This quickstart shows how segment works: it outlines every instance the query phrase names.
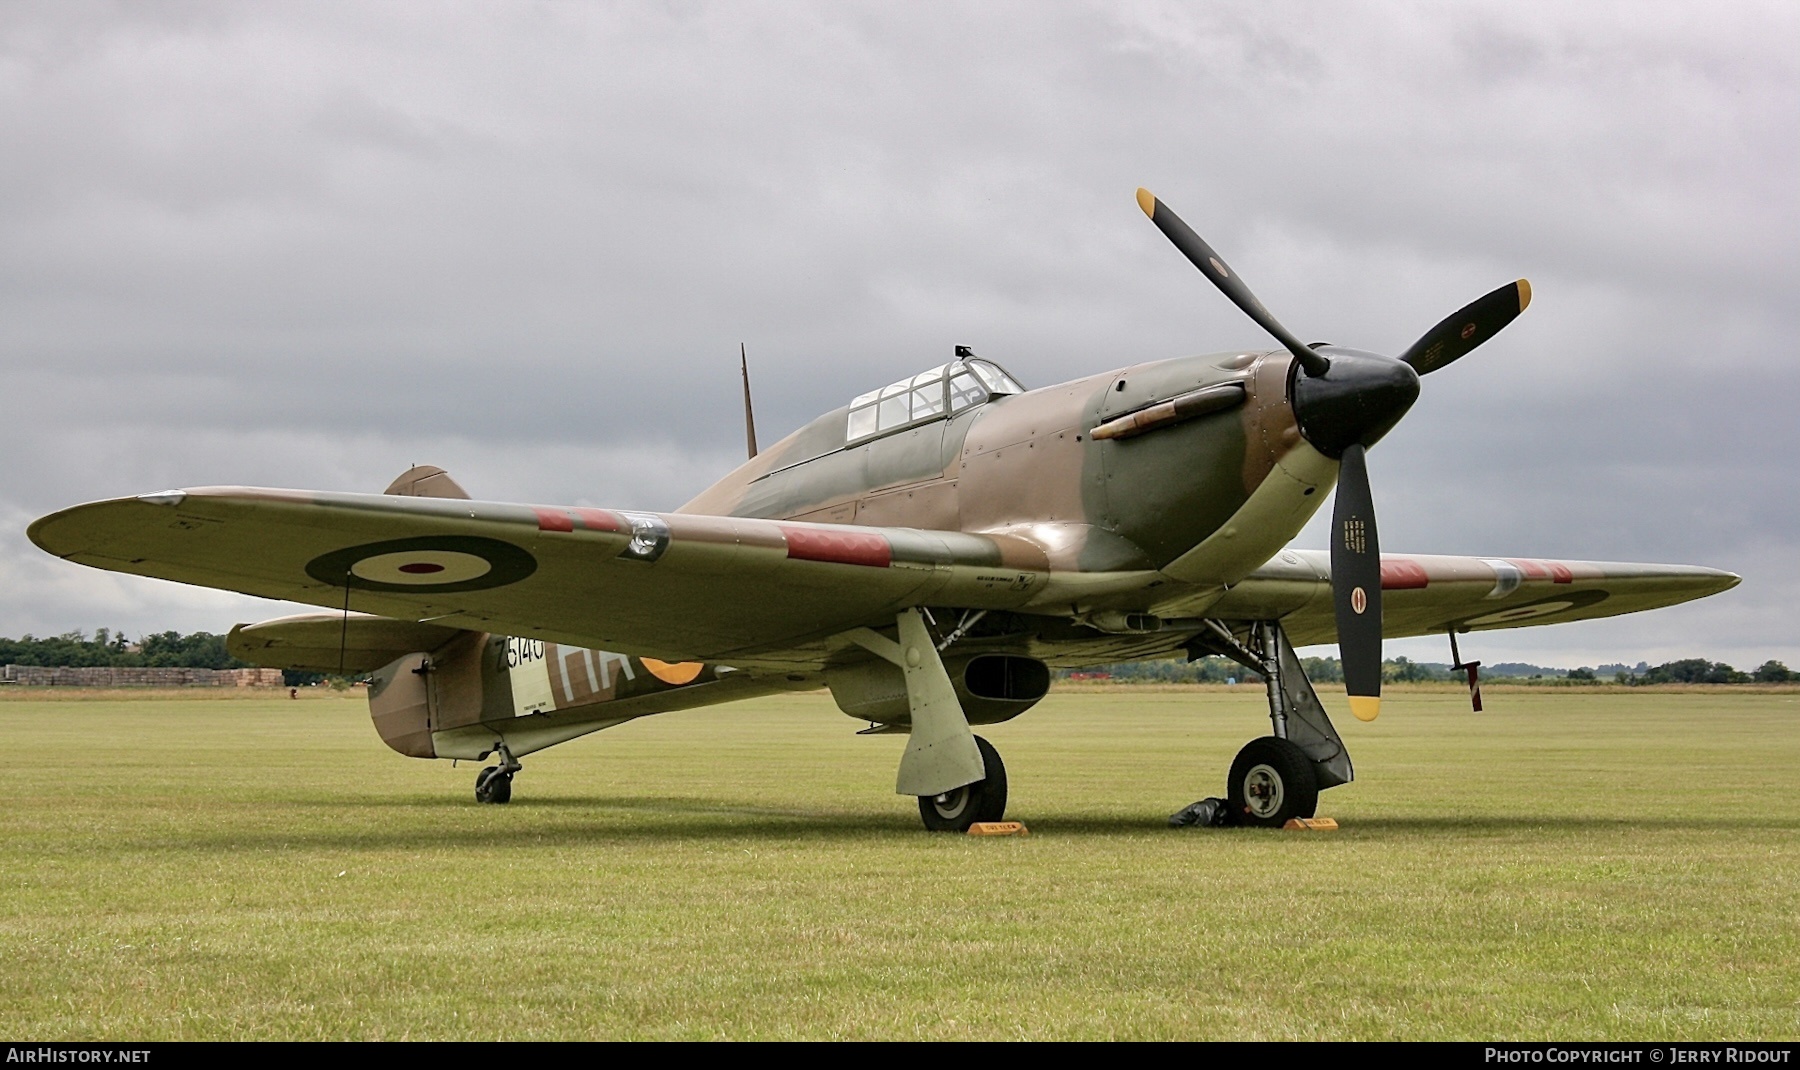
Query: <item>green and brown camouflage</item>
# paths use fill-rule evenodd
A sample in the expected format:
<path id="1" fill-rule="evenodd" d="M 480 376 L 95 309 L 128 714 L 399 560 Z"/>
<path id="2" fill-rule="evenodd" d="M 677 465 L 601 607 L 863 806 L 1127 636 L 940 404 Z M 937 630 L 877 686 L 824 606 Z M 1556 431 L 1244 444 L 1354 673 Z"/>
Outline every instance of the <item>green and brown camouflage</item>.
<path id="1" fill-rule="evenodd" d="M 1418 394 L 1418 374 L 1448 365 L 1511 321 L 1530 298 L 1524 281 L 1499 288 L 1436 326 L 1401 360 L 1293 341 L 1204 243 L 1142 190 L 1143 209 L 1219 288 L 1288 347 L 1157 360 L 1028 391 L 996 364 L 957 346 L 955 359 L 856 398 L 755 454 L 734 471 L 672 513 L 475 501 L 440 468 L 409 469 L 381 495 L 208 486 L 81 505 L 37 520 L 29 535 L 45 551 L 84 565 L 313 605 L 328 611 L 234 628 L 232 652 L 259 665 L 371 674 L 371 710 L 382 738 L 401 753 L 424 757 L 515 756 L 636 717 L 796 688 L 829 687 L 846 714 L 897 730 L 953 701 L 970 724 L 1016 717 L 1046 693 L 1052 666 L 1259 649 L 1344 641 L 1346 620 L 1379 638 L 1569 622 L 1675 604 L 1733 587 L 1738 577 L 1712 568 L 1378 553 L 1371 515 L 1335 522 L 1331 554 L 1287 548 L 1341 479 L 1368 497 L 1361 453 L 1393 426 Z M 893 637 L 929 622 L 928 681 Z M 1332 581 L 1336 561 L 1364 568 L 1353 591 Z"/>
<path id="2" fill-rule="evenodd" d="M 898 675 L 842 636 L 855 627 L 884 627 L 899 606 L 928 606 L 946 633 L 963 615 L 985 611 L 946 663 L 976 723 L 1028 709 L 1033 688 L 989 711 L 981 682 L 998 664 L 1068 666 L 1167 655 L 1187 649 L 1205 616 L 1229 623 L 1279 618 L 1297 644 L 1331 641 L 1329 569 L 1321 554 L 1283 549 L 1322 503 L 1337 467 L 1303 439 L 1288 394 L 1293 360 L 1284 352 L 1235 352 L 1141 364 L 1033 391 L 990 392 L 964 408 L 847 442 L 849 406 L 828 413 L 764 451 L 672 514 L 474 502 L 440 468 L 413 468 L 380 495 L 208 487 L 74 508 L 32 525 L 38 544 L 73 561 L 337 609 L 233 629 L 233 653 L 261 665 L 376 674 L 372 698 L 385 739 L 406 754 L 472 758 L 505 737 L 516 755 L 638 716 L 827 683 L 850 715 L 888 725 L 907 723 Z M 1737 582 L 1729 574 L 1703 569 L 1387 555 L 1385 633 L 1406 635 L 1608 616 L 1699 597 Z M 533 707 L 544 673 L 528 684 L 503 654 L 525 642 L 546 653 L 538 665 L 577 666 L 566 687 L 559 667 L 549 706 Z M 461 583 L 422 583 L 383 560 L 400 554 L 440 568 L 475 558 L 484 575 Z M 1170 402 L 1210 390 L 1230 395 L 1190 416 L 1169 414 Z M 695 677 L 675 683 L 645 667 L 696 666 Z"/>
<path id="3" fill-rule="evenodd" d="M 1146 363 L 1030 392 L 994 389 L 953 412 L 954 399 L 930 398 L 924 414 L 851 438 L 851 405 L 824 414 L 749 461 L 677 510 L 681 512 L 1021 536 L 1044 550 L 1051 570 L 1074 573 L 1153 572 L 1197 546 L 1229 519 L 1300 440 L 1284 388 L 1291 357 L 1284 353 L 1230 353 Z M 946 392 L 967 367 L 995 366 L 965 353 L 930 380 L 935 389 Z M 1168 406 L 1157 423 L 1116 436 L 1106 432 L 1124 419 Z M 1210 391 L 1215 403 L 1178 413 L 1164 403 Z M 1283 546 L 1291 534 L 1270 533 Z"/>

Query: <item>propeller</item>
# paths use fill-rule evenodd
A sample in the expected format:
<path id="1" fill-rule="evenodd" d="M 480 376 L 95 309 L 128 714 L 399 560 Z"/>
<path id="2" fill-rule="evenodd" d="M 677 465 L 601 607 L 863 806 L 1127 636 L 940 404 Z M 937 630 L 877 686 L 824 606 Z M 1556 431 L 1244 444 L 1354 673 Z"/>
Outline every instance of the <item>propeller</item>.
<path id="1" fill-rule="evenodd" d="M 1529 281 L 1521 279 L 1493 290 L 1440 322 L 1411 346 L 1400 358 L 1422 375 L 1435 371 L 1464 356 L 1507 325 L 1528 307 L 1532 296 Z"/>
<path id="2" fill-rule="evenodd" d="M 1248 288 L 1202 238 L 1147 190 L 1140 188 L 1137 193 L 1138 205 L 1170 241 L 1235 304 L 1292 353 L 1309 375 L 1324 375 L 1330 366 L 1327 359 L 1302 343 L 1272 316 Z"/>
<path id="3" fill-rule="evenodd" d="M 1519 315 L 1530 302 L 1530 283 L 1521 279 L 1490 292 L 1434 326 L 1398 359 L 1336 347 L 1326 354 L 1302 343 L 1273 316 L 1218 254 L 1171 210 L 1147 190 L 1137 190 L 1137 203 L 1154 224 L 1220 291 L 1291 353 L 1298 365 L 1290 400 L 1302 435 L 1319 451 L 1340 461 L 1340 470 L 1333 508 L 1330 562 L 1341 662 L 1352 713 L 1361 720 L 1373 721 L 1379 713 L 1382 652 L 1381 565 L 1373 498 L 1366 466 L 1366 450 L 1390 430 L 1417 399 L 1420 376 L 1443 368 L 1485 342 Z"/>
<path id="4" fill-rule="evenodd" d="M 1359 720 L 1372 721 L 1379 714 L 1382 652 L 1381 618 L 1381 569 L 1377 528 L 1365 461 L 1365 447 L 1356 443 L 1344 449 L 1333 507 L 1330 561 L 1335 615 L 1338 628 L 1341 665 L 1351 711 Z"/>

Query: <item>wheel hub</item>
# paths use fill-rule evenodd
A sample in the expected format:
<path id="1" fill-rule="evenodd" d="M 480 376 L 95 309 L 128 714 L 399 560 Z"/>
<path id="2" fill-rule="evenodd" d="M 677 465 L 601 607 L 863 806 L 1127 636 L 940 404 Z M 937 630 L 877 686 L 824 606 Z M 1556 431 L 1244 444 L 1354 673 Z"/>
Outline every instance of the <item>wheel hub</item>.
<path id="1" fill-rule="evenodd" d="M 1266 764 L 1258 764 L 1249 770 L 1245 778 L 1245 798 L 1247 806 L 1255 816 L 1265 818 L 1277 813 L 1283 804 L 1285 792 L 1281 777 L 1272 767 Z"/>
<path id="2" fill-rule="evenodd" d="M 969 804 L 970 796 L 970 787 L 964 786 L 936 796 L 932 800 L 934 808 L 940 816 L 947 820 L 954 820 L 960 817 Z"/>

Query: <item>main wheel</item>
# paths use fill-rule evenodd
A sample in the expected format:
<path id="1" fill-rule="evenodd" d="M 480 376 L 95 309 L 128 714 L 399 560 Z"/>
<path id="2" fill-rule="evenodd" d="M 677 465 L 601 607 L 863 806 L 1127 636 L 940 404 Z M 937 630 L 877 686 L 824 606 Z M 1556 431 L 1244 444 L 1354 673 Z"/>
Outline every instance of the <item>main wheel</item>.
<path id="1" fill-rule="evenodd" d="M 483 769 L 477 776 L 475 788 L 475 799 L 481 803 L 505 804 L 510 800 L 512 776 L 499 767 L 491 766 Z"/>
<path id="2" fill-rule="evenodd" d="M 1232 812 L 1238 816 L 1242 824 L 1266 827 L 1280 827 L 1294 817 L 1313 817 L 1317 807 L 1318 789 L 1312 761 L 1302 749 L 1290 741 L 1276 737 L 1265 737 L 1251 741 L 1241 750 L 1232 764 L 1228 784 L 1228 796 Z"/>
<path id="3" fill-rule="evenodd" d="M 976 736 L 975 741 L 983 760 L 985 777 L 981 780 L 940 795 L 919 797 L 920 812 L 926 828 L 931 831 L 964 832 L 974 823 L 1004 820 L 1007 798 L 1007 779 L 1004 765 L 996 749 L 982 737 Z"/>

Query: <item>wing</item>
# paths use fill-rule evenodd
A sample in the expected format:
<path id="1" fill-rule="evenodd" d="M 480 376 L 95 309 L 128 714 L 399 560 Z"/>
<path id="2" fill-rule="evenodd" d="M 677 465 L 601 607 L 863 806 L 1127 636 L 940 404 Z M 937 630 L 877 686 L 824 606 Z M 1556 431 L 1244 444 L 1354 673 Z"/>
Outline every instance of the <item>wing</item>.
<path id="1" fill-rule="evenodd" d="M 1382 562 L 1383 635 L 1392 638 L 1458 631 L 1522 627 L 1620 615 L 1672 605 L 1717 593 L 1737 585 L 1741 579 L 1732 573 L 1698 566 L 1425 555 L 1384 554 Z M 1336 642 L 1336 635 L 1327 552 L 1288 550 L 1254 572 L 1207 612 L 1222 619 L 1280 619 L 1294 646 Z"/>
<path id="2" fill-rule="evenodd" d="M 656 514 L 381 495 L 212 487 L 85 504 L 43 518 L 28 529 L 33 542 L 52 554 L 93 567 L 397 619 L 522 636 L 669 660 L 817 667 L 830 652 L 823 641 L 856 626 L 891 624 L 897 610 L 924 603 L 1004 609 L 1021 604 L 1043 587 L 1049 572 L 1043 550 L 1022 540 L 1001 536 L 678 514 Z"/>

